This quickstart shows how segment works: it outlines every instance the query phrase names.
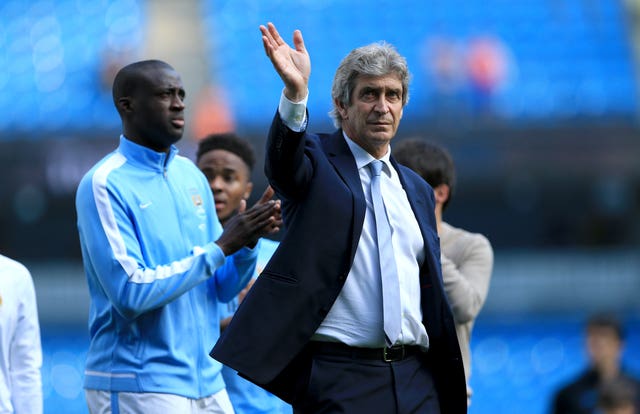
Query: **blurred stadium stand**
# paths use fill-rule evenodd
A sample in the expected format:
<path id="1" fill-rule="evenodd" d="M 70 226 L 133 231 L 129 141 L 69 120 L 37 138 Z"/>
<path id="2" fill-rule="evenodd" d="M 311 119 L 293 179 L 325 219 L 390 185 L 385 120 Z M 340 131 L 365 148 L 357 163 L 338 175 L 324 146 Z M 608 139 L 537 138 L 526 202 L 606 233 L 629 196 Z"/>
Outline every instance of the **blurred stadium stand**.
<path id="1" fill-rule="evenodd" d="M 301 28 L 314 65 L 310 85 L 310 130 L 329 130 L 330 85 L 339 60 L 354 47 L 383 39 L 395 45 L 407 59 L 412 73 L 411 96 L 397 140 L 421 135 L 449 147 L 458 166 L 458 190 L 445 218 L 453 224 L 486 234 L 496 249 L 496 265 L 491 290 L 474 335 L 474 405 L 469 413 L 544 413 L 551 390 L 578 370 L 585 358 L 578 349 L 582 318 L 591 311 L 607 309 L 626 315 L 633 330 L 625 358 L 640 372 L 640 251 L 640 135 L 638 91 L 637 39 L 640 6 L 634 0 L 578 0 L 530 1 L 484 0 L 376 1 L 300 0 L 294 7 L 279 1 L 239 0 L 188 0 L 179 3 L 183 13 L 157 13 L 158 9 L 177 6 L 169 0 L 3 0 L 0 11 L 0 251 L 26 263 L 35 277 L 43 327 L 45 412 L 86 413 L 81 387 L 83 362 L 87 344 L 86 323 L 88 301 L 75 225 L 74 193 L 82 174 L 116 145 L 120 127 L 109 89 L 116 69 L 130 61 L 161 56 L 187 76 L 188 118 L 191 128 L 179 145 L 183 154 L 193 158 L 196 141 L 208 125 L 221 128 L 232 126 L 255 143 L 261 157 L 265 133 L 276 108 L 281 84 L 264 55 L 257 26 L 273 20 L 287 41 L 294 29 Z M 166 38 L 197 46 L 167 53 L 149 45 L 160 29 Z M 255 171 L 256 189 L 266 185 L 259 162 Z M 202 103 L 199 99 L 206 89 L 213 91 L 214 101 Z"/>
<path id="2" fill-rule="evenodd" d="M 0 107 L 5 108 L 4 116 L 0 118 L 0 129 L 3 139 L 19 139 L 28 136 L 38 140 L 48 136 L 65 137 L 78 132 L 85 140 L 96 136 L 90 131 L 119 128 L 119 122 L 110 97 L 110 82 L 107 71 L 115 58 L 128 55 L 141 40 L 144 18 L 137 0 L 84 2 L 71 0 L 53 1 L 36 1 L 6 0 L 0 6 L 0 50 L 0 61 L 3 69 L 0 75 Z"/>

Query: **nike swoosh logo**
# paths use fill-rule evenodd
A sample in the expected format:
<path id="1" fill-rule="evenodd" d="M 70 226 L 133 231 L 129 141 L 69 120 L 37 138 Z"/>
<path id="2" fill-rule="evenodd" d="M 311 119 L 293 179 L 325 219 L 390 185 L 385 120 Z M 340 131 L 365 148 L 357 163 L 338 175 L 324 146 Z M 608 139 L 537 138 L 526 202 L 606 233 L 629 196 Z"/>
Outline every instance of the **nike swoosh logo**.
<path id="1" fill-rule="evenodd" d="M 149 202 L 145 203 L 140 203 L 139 206 L 141 209 L 145 209 L 149 207 L 152 203 L 153 202 Z"/>

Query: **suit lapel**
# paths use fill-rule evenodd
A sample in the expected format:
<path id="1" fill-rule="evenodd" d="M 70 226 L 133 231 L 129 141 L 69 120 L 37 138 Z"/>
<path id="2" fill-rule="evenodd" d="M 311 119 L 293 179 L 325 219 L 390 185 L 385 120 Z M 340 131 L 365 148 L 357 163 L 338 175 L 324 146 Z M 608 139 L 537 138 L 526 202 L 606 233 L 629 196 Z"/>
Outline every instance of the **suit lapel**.
<path id="1" fill-rule="evenodd" d="M 424 198 L 421 192 L 416 190 L 414 182 L 411 180 L 407 180 L 403 172 L 393 157 L 391 157 L 391 162 L 398 173 L 401 183 L 407 195 L 409 202 L 418 222 L 423 238 L 426 242 L 428 240 L 427 235 L 427 228 L 428 218 L 426 214 L 428 203 Z"/>
<path id="2" fill-rule="evenodd" d="M 438 283 L 437 279 L 431 276 L 439 274 L 440 262 L 439 254 L 440 250 L 438 243 L 437 236 L 433 231 L 428 230 L 430 219 L 428 214 L 429 210 L 434 208 L 432 204 L 425 198 L 424 191 L 418 191 L 415 186 L 415 181 L 407 177 L 392 156 L 391 161 L 399 175 L 401 183 L 407 195 L 410 205 L 417 220 L 425 246 L 425 262 L 420 272 L 420 284 L 422 288 L 432 287 L 434 283 Z M 439 253 L 434 254 L 434 250 Z"/>
<path id="3" fill-rule="evenodd" d="M 364 222 L 366 203 L 359 174 L 355 160 L 342 134 L 341 129 L 330 135 L 326 136 L 323 146 L 328 159 L 349 189 L 353 199 L 354 232 L 353 237 L 351 254 L 353 260 Z"/>
<path id="4" fill-rule="evenodd" d="M 330 161 L 334 166 L 340 176 L 349 188 L 356 198 L 360 198 L 364 205 L 364 196 L 359 174 L 355 160 L 347 144 L 342 135 L 342 131 L 338 130 L 337 132 L 327 137 L 324 147 Z M 364 215 L 364 207 L 361 214 Z"/>

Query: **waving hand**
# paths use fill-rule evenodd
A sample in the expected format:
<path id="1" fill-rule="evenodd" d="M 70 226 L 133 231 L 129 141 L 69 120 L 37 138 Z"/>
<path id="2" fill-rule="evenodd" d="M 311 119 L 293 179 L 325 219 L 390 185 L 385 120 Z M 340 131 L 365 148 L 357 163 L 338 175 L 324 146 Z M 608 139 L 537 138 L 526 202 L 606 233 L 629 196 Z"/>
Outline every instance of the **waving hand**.
<path id="1" fill-rule="evenodd" d="M 295 30 L 293 34 L 293 42 L 295 49 L 290 47 L 282 38 L 275 27 L 272 23 L 268 23 L 266 27 L 263 25 L 260 26 L 264 48 L 267 55 L 271 61 L 273 66 L 283 81 L 285 86 L 284 93 L 287 98 L 294 102 L 298 102 L 304 98 L 307 94 L 308 82 L 311 70 L 310 57 L 304 45 L 304 41 L 300 30 Z"/>

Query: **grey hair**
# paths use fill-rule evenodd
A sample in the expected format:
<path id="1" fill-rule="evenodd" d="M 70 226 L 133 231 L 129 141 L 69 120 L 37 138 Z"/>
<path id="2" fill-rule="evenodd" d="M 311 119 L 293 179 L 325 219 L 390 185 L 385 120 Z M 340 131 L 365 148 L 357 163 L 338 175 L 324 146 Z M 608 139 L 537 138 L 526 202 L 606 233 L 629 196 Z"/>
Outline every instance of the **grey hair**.
<path id="1" fill-rule="evenodd" d="M 329 114 L 336 128 L 340 128 L 342 120 L 336 101 L 340 102 L 346 107 L 350 105 L 350 100 L 358 77 L 362 75 L 369 76 L 384 76 L 390 74 L 396 74 L 402 82 L 402 101 L 403 107 L 409 102 L 409 83 L 411 75 L 408 70 L 406 59 L 398 53 L 394 46 L 385 42 L 378 42 L 357 48 L 351 51 L 341 62 L 335 73 L 331 92 L 333 107 Z"/>

